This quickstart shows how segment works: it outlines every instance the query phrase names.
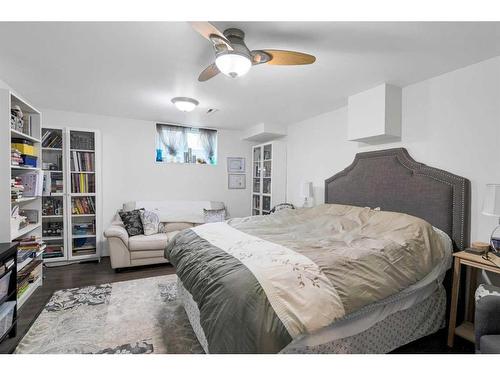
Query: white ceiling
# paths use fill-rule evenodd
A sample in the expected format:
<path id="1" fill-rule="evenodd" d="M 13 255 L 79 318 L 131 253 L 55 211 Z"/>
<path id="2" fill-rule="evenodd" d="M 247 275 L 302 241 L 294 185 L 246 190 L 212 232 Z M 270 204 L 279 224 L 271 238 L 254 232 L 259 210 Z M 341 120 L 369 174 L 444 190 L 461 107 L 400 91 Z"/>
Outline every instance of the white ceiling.
<path id="1" fill-rule="evenodd" d="M 260 123 L 289 124 L 336 108 L 345 103 L 346 97 L 384 82 L 405 86 L 500 54 L 500 23 L 290 22 L 213 22 L 221 30 L 227 27 L 239 27 L 246 32 L 246 42 L 250 49 L 268 48 L 297 50 L 313 54 L 317 57 L 316 63 L 308 66 L 255 66 L 245 77 L 234 79 L 220 75 L 206 82 L 197 82 L 198 74 L 214 60 L 210 43 L 197 34 L 185 22 L 137 23 L 47 23 L 0 23 L 0 77 L 39 107 L 157 121 L 225 128 L 243 128 Z M 200 101 L 200 108 L 189 114 L 179 113 L 169 101 L 174 96 L 190 96 Z M 213 107 L 220 111 L 207 115 L 205 111 Z"/>

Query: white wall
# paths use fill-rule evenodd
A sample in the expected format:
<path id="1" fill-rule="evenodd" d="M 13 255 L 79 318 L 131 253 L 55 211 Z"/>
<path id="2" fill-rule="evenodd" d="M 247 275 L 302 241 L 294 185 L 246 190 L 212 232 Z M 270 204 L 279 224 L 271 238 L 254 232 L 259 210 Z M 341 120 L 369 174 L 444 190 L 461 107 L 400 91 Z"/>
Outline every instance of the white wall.
<path id="1" fill-rule="evenodd" d="M 357 152 L 396 147 L 406 147 L 411 155 L 418 161 L 469 178 L 472 185 L 472 201 L 471 240 L 488 240 L 490 233 L 497 220 L 480 214 L 485 183 L 500 183 L 500 56 L 432 79 L 408 86 L 403 89 L 402 142 L 373 146 L 369 146 L 347 141 L 347 111 L 346 107 L 288 126 L 287 178 L 288 198 L 292 203 L 302 204 L 299 194 L 301 181 L 312 181 L 315 188 L 315 200 L 320 203 L 324 201 L 324 180 L 348 166 Z"/>
<path id="2" fill-rule="evenodd" d="M 241 141 L 241 131 L 219 130 L 218 141 L 218 166 L 203 165 L 165 164 L 155 162 L 155 123 L 153 122 L 42 109 L 44 126 L 62 126 L 99 129 L 102 137 L 102 171 L 103 225 L 104 229 L 109 225 L 117 209 L 121 208 L 123 202 L 137 200 L 213 200 L 222 201 L 226 204 L 229 214 L 233 217 L 250 215 L 250 171 L 247 167 L 247 190 L 228 190 L 227 185 L 227 174 L 226 157 L 230 156 L 245 157 L 248 163 L 251 159 L 251 142 Z"/>

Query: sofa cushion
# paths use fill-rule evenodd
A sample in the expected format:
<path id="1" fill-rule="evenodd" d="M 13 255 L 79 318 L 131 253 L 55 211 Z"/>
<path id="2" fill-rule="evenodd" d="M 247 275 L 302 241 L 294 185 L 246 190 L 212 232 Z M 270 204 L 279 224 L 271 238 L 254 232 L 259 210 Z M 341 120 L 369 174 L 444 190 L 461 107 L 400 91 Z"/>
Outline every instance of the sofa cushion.
<path id="1" fill-rule="evenodd" d="M 129 238 L 129 251 L 137 251 L 160 250 L 164 250 L 168 242 L 169 238 L 166 233 L 157 233 L 149 236 L 141 235 L 134 236 Z"/>
<path id="2" fill-rule="evenodd" d="M 132 260 L 150 258 L 161 257 L 159 258 L 164 257 L 164 250 L 154 250 L 150 251 L 135 251 L 130 253 L 130 257 Z"/>
<path id="3" fill-rule="evenodd" d="M 167 233 L 170 232 L 179 231 L 193 227 L 194 225 L 193 223 L 181 222 L 166 222 L 168 223 L 163 223 L 163 231 Z"/>

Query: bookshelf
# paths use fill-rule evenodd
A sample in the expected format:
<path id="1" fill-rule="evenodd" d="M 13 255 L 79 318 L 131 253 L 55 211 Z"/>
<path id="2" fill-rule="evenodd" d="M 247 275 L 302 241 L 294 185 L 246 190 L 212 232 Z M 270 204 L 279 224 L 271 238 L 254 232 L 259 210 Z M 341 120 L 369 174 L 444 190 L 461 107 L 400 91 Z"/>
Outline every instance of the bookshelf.
<path id="1" fill-rule="evenodd" d="M 47 244 L 47 249 L 44 256 L 44 262 L 65 262 L 92 259 L 100 259 L 101 236 L 102 232 L 100 220 L 100 136 L 98 131 L 85 129 L 44 127 L 42 131 L 42 154 L 46 185 L 43 199 L 44 209 L 42 218 L 44 229 L 44 235 L 43 239 Z M 55 175 L 58 179 L 55 188 L 52 182 Z"/>
<path id="2" fill-rule="evenodd" d="M 17 268 L 17 272 L 15 276 L 17 293 L 17 310 L 22 306 L 43 282 L 43 270 L 41 264 L 41 260 L 44 249 L 41 239 L 42 230 L 41 207 L 42 200 L 41 195 L 42 176 L 41 165 L 41 133 L 42 113 L 17 94 L 7 89 L 0 89 L 0 150 L 4 150 L 0 154 L 0 222 L 0 242 L 15 242 L 21 244 L 17 249 L 17 259 L 22 259 Z"/>
<path id="3" fill-rule="evenodd" d="M 251 215 L 265 215 L 269 214 L 273 206 L 286 202 L 286 172 L 285 168 L 286 162 L 286 148 L 284 143 L 279 141 L 276 141 L 253 146 L 252 151 L 252 187 L 251 210 Z"/>

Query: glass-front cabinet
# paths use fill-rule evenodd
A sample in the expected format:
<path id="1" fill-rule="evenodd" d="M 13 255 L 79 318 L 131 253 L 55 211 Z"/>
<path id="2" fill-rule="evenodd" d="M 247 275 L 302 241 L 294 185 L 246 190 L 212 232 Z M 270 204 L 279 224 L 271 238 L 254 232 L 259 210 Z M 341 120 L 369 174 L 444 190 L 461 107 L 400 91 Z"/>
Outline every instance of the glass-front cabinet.
<path id="1" fill-rule="evenodd" d="M 99 140 L 98 131 L 66 128 L 60 129 L 44 128 L 42 134 L 46 134 L 46 140 L 42 149 L 44 177 L 43 216 L 43 238 L 47 243 L 47 250 L 44 257 L 45 261 L 65 261 L 100 257 L 99 240 L 100 229 L 99 224 L 99 206 L 100 202 L 99 187 Z"/>
<path id="2" fill-rule="evenodd" d="M 285 202 L 286 198 L 286 149 L 284 143 L 276 141 L 259 145 L 253 147 L 252 158 L 252 192 L 251 211 L 252 215 L 266 215 L 270 213 L 274 205 Z"/>

